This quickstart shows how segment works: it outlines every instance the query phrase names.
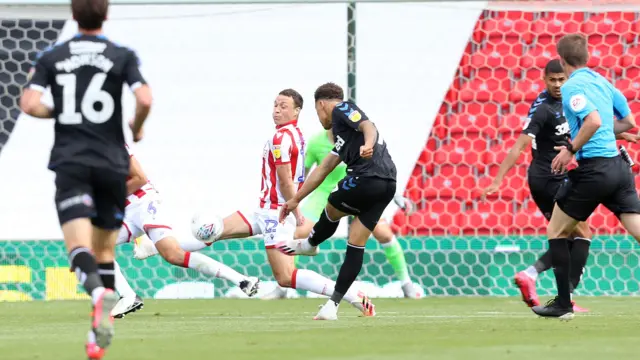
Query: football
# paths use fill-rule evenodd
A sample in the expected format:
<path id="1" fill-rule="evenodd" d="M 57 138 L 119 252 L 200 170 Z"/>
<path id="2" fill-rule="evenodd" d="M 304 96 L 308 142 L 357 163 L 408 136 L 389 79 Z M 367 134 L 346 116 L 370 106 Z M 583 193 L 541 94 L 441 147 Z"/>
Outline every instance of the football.
<path id="1" fill-rule="evenodd" d="M 222 233 L 224 228 L 223 224 L 223 220 L 219 216 L 211 215 L 197 214 L 193 216 L 191 223 L 191 230 L 194 237 L 200 241 L 208 243 L 214 242 L 218 240 Z"/>

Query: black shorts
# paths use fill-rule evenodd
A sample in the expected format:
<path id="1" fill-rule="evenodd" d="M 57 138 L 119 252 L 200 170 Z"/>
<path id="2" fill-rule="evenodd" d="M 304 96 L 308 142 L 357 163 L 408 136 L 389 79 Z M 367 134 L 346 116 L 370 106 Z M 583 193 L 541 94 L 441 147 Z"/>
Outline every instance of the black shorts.
<path id="1" fill-rule="evenodd" d="M 556 196 L 560 188 L 567 178 L 567 177 L 557 177 L 552 176 L 550 168 L 549 169 L 549 176 L 537 176 L 530 173 L 528 176 L 528 182 L 532 198 L 535 203 L 546 219 L 550 220 L 556 200 Z"/>
<path id="2" fill-rule="evenodd" d="M 620 156 L 612 158 L 593 158 L 580 160 L 578 167 L 568 173 L 567 191 L 564 196 L 559 196 L 557 201 L 558 205 L 566 214 L 579 221 L 586 221 L 598 205 L 602 204 L 619 217 L 621 213 L 640 213 L 640 200 L 636 191 L 634 177 L 629 166 Z"/>
<path id="3" fill-rule="evenodd" d="M 365 227 L 373 231 L 384 211 L 389 204 L 393 199 L 396 189 L 396 181 L 392 180 L 373 177 L 357 177 L 347 176 L 338 183 L 338 189 L 330 194 L 328 201 L 331 205 L 342 212 L 356 216 Z"/>
<path id="4" fill-rule="evenodd" d="M 91 218 L 92 224 L 97 227 L 110 230 L 115 230 L 121 227 L 124 216 L 125 201 L 127 193 L 126 184 L 127 175 L 105 168 L 98 168 L 75 164 L 61 164 L 54 169 L 56 176 L 55 180 L 56 190 L 55 200 L 60 224 L 79 218 Z"/>

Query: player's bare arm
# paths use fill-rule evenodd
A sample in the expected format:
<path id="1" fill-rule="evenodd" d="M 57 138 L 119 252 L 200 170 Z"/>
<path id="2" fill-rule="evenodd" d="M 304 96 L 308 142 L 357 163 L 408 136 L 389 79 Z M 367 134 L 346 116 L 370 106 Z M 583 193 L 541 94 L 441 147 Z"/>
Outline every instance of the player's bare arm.
<path id="1" fill-rule="evenodd" d="M 571 144 L 571 149 L 569 149 L 565 146 L 556 147 L 555 149 L 561 151 L 554 159 L 552 163 L 552 170 L 557 173 L 561 173 L 565 171 L 567 166 L 573 157 L 574 154 L 584 146 L 587 142 L 596 132 L 600 127 L 602 123 L 601 118 L 597 110 L 588 114 L 583 120 L 583 124 L 575 138 Z"/>
<path id="2" fill-rule="evenodd" d="M 295 196 L 295 186 L 293 182 L 292 176 L 291 165 L 290 163 L 284 163 L 286 164 L 276 165 L 276 170 L 278 177 L 279 181 L 278 186 L 282 195 L 287 202 Z M 296 216 L 297 224 L 298 226 L 302 225 L 304 219 L 299 213 L 299 209 L 295 209 L 294 213 Z"/>
<path id="3" fill-rule="evenodd" d="M 135 157 L 130 157 L 130 163 L 129 178 L 126 183 L 127 187 L 127 194 L 129 195 L 136 191 L 146 184 L 147 184 L 148 180 L 147 176 L 142 169 L 140 164 Z"/>
<path id="4" fill-rule="evenodd" d="M 614 132 L 617 136 L 625 134 L 628 131 L 636 127 L 635 119 L 634 118 L 632 114 L 629 114 L 629 115 L 620 120 L 614 121 Z M 629 135 L 633 136 L 634 135 L 629 134 Z"/>
<path id="5" fill-rule="evenodd" d="M 20 100 L 20 107 L 23 112 L 33 117 L 43 119 L 52 119 L 52 111 L 45 105 L 41 103 L 42 92 L 40 90 L 32 89 L 25 89 L 22 96 Z"/>
<path id="6" fill-rule="evenodd" d="M 516 163 L 521 154 L 531 143 L 533 138 L 526 134 L 521 134 L 514 145 L 510 150 L 506 157 L 500 165 L 497 175 L 489 186 L 483 190 L 482 195 L 483 200 L 489 195 L 495 193 L 499 188 L 505 176 Z"/>
<path id="7" fill-rule="evenodd" d="M 360 149 L 360 156 L 363 158 L 368 159 L 373 156 L 373 151 L 378 133 L 376 127 L 371 121 L 367 120 L 361 122 L 358 127 L 358 130 L 364 134 L 365 143 Z"/>
<path id="8" fill-rule="evenodd" d="M 325 157 L 318 167 L 314 170 L 306 180 L 303 185 L 290 200 L 285 203 L 280 212 L 280 221 L 284 220 L 288 214 L 296 209 L 299 203 L 311 193 L 322 183 L 329 173 L 333 171 L 341 161 L 340 157 L 334 153 L 330 153 L 327 157 Z"/>
<path id="9" fill-rule="evenodd" d="M 136 105 L 135 116 L 130 126 L 133 134 L 133 138 L 134 142 L 139 142 L 142 138 L 142 131 L 144 123 L 147 118 L 151 108 L 152 102 L 152 96 L 150 87 L 146 84 L 138 86 L 134 91 L 134 95 L 136 99 Z"/>

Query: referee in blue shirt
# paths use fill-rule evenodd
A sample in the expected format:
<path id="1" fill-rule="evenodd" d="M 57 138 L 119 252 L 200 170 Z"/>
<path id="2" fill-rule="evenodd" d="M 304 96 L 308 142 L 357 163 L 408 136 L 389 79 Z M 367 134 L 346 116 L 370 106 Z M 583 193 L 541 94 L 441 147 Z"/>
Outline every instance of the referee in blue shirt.
<path id="1" fill-rule="evenodd" d="M 568 177 L 556 196 L 556 203 L 547 230 L 551 260 L 557 283 L 558 296 L 545 306 L 536 306 L 531 309 L 540 316 L 570 320 L 574 316 L 570 295 L 570 254 L 567 241 L 579 221 L 586 221 L 599 204 L 603 204 L 617 216 L 630 234 L 640 240 L 640 200 L 636 191 L 634 179 L 629 166 L 619 154 L 616 141 L 618 135 L 635 127 L 635 122 L 624 95 L 602 76 L 586 67 L 589 57 L 586 38 L 582 35 L 572 34 L 564 37 L 557 43 L 557 50 L 568 78 L 561 90 L 563 110 L 570 127 L 572 143 L 558 147 L 560 151 L 551 164 L 553 173 L 563 173 L 574 155 L 580 166 L 568 173 Z"/>

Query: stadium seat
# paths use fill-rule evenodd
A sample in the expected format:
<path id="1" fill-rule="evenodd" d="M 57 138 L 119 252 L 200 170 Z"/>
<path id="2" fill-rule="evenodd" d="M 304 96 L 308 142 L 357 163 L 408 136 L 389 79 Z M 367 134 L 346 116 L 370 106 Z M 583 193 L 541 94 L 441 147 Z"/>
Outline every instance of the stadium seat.
<path id="1" fill-rule="evenodd" d="M 482 21 L 481 32 L 483 39 L 496 42 L 500 41 L 521 40 L 528 44 L 532 42 L 533 38 L 531 31 L 531 21 L 524 19 L 513 19 L 502 17 L 495 18 L 490 18 Z"/>
<path id="2" fill-rule="evenodd" d="M 559 58 L 558 57 L 555 44 L 549 44 L 545 45 L 537 45 L 527 51 L 524 55 L 520 60 L 520 66 L 525 70 L 533 68 L 543 69 L 550 60 Z M 541 75 L 534 78 L 538 80 L 542 79 Z"/>
<path id="3" fill-rule="evenodd" d="M 534 21 L 532 28 L 535 38 L 534 42 L 540 45 L 554 44 L 556 40 L 567 34 L 580 32 L 580 21 L 573 18 L 564 20 L 556 17 L 544 17 Z"/>
<path id="4" fill-rule="evenodd" d="M 595 236 L 596 235 L 607 234 L 624 233 L 624 228 L 620 225 L 616 216 L 603 206 L 601 204 L 591 216 L 588 221 L 589 224 Z"/>
<path id="5" fill-rule="evenodd" d="M 489 41 L 483 49 L 472 54 L 470 63 L 473 68 L 479 69 L 483 68 L 494 69 L 498 68 L 513 69 L 518 66 L 520 56 L 522 56 L 524 47 L 519 43 L 509 43 L 505 42 L 491 43 Z"/>
<path id="6" fill-rule="evenodd" d="M 461 177 L 456 175 L 446 176 L 437 175 L 425 179 L 422 186 L 423 190 L 423 196 L 425 200 L 429 201 L 433 199 L 447 200 L 456 199 L 459 201 L 467 202 L 472 199 L 472 193 L 476 186 L 476 178 L 472 175 Z"/>
<path id="7" fill-rule="evenodd" d="M 495 120 L 491 120 L 488 116 L 481 114 L 476 116 L 468 114 L 452 114 L 448 121 L 448 125 L 449 133 L 452 138 L 458 138 L 457 134 L 468 135 L 466 134 L 480 135 L 495 139 L 497 133 L 496 129 L 497 125 Z"/>
<path id="8" fill-rule="evenodd" d="M 498 128 L 498 134 L 500 134 L 502 138 L 517 137 L 522 131 L 525 124 L 527 120 L 527 116 L 524 116 L 515 114 L 511 114 L 502 118 L 502 119 Z"/>
<path id="9" fill-rule="evenodd" d="M 618 68 L 618 64 L 619 60 L 623 53 L 623 45 L 619 43 L 614 45 L 598 45 L 590 47 L 590 56 L 588 66 L 593 68 L 612 69 Z"/>
<path id="10" fill-rule="evenodd" d="M 619 89 L 624 95 L 628 100 L 640 100 L 640 78 L 632 80 L 622 78 L 615 81 L 615 87 Z"/>
<path id="11" fill-rule="evenodd" d="M 532 235 L 546 232 L 547 220 L 537 207 L 534 201 L 530 200 L 521 208 L 516 213 L 514 223 L 515 227 L 514 232 L 518 233 L 521 235 Z"/>
<path id="12" fill-rule="evenodd" d="M 462 210 L 462 205 L 459 201 L 455 200 L 444 201 L 440 200 L 432 200 L 425 203 L 425 208 L 417 212 L 410 216 L 408 222 L 413 234 L 425 236 L 444 235 L 458 235 L 460 231 L 456 220 Z"/>
<path id="13" fill-rule="evenodd" d="M 481 102 L 486 102 L 490 101 L 499 103 L 500 104 L 504 104 L 507 99 L 507 95 L 510 91 L 511 83 L 509 78 L 503 78 L 501 79 L 475 79 L 468 82 L 463 85 L 459 93 L 459 101 L 466 102 L 474 101 Z"/>
<path id="14" fill-rule="evenodd" d="M 513 224 L 513 209 L 510 202 L 504 201 L 491 201 L 484 203 L 477 203 L 475 208 L 461 213 L 458 218 L 458 223 L 461 229 L 463 235 L 498 235 L 508 233 Z"/>
<path id="15" fill-rule="evenodd" d="M 540 78 L 541 79 L 535 80 L 524 79 L 517 82 L 515 87 L 509 94 L 509 101 L 513 103 L 524 101 L 525 102 L 533 102 L 537 97 L 541 91 L 545 89 L 544 81 Z"/>

